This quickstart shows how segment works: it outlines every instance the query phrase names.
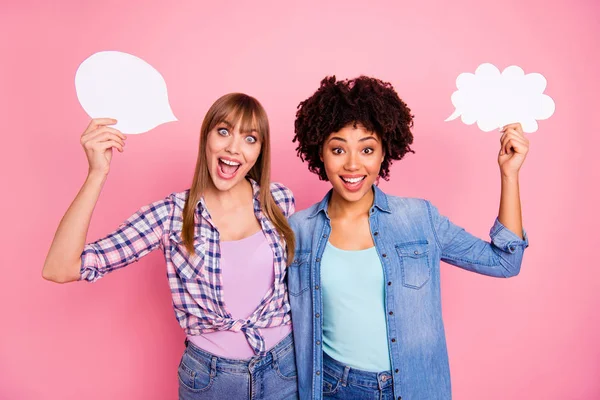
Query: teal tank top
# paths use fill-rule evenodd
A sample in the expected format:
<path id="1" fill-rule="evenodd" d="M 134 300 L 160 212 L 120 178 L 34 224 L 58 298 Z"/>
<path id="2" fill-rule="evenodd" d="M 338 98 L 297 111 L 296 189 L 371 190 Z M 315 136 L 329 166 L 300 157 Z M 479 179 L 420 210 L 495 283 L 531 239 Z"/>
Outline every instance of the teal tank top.
<path id="1" fill-rule="evenodd" d="M 339 249 L 327 242 L 321 261 L 321 280 L 323 304 L 323 350 L 332 358 L 353 368 L 374 372 L 390 371 L 391 365 L 387 336 L 384 297 L 384 276 L 383 269 L 375 247 L 363 250 L 351 251 Z"/>

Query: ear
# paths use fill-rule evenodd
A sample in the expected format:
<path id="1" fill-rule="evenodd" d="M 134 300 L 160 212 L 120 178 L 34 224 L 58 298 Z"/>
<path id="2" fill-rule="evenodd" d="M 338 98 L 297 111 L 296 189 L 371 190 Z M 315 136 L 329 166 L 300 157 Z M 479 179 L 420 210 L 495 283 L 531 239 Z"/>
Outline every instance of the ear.
<path id="1" fill-rule="evenodd" d="M 319 153 L 319 157 L 321 162 L 324 162 L 323 153 L 323 148 L 324 147 L 320 146 Z"/>

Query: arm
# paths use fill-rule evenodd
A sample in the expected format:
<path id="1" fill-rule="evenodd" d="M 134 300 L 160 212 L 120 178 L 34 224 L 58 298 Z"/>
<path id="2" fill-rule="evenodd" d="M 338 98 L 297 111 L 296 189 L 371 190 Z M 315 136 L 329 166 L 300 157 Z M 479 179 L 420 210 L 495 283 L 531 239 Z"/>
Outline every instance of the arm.
<path id="1" fill-rule="evenodd" d="M 171 197 L 166 198 L 143 207 L 128 219 L 115 231 L 106 237 L 95 242 L 85 245 L 81 257 L 78 278 L 90 282 L 94 282 L 106 274 L 135 262 L 160 246 L 163 233 L 170 219 L 174 204 Z"/>
<path id="2" fill-rule="evenodd" d="M 490 230 L 490 242 L 485 241 L 467 232 L 462 228 L 454 224 L 446 217 L 440 214 L 434 206 L 427 202 L 428 214 L 435 239 L 441 253 L 441 260 L 469 271 L 495 277 L 510 277 L 515 276 L 519 273 L 524 251 L 528 244 L 527 236 L 524 240 L 508 229 L 497 219 Z"/>
<path id="3" fill-rule="evenodd" d="M 440 215 L 435 208 L 428 204 L 430 218 L 436 239 L 442 251 L 442 260 L 465 269 L 487 275 L 499 277 L 510 277 L 519 273 L 524 250 L 528 245 L 528 241 L 523 231 L 519 187 L 519 171 L 526 157 L 529 147 L 529 140 L 524 136 L 520 123 L 505 126 L 502 130 L 503 134 L 500 139 L 501 146 L 498 158 L 501 175 L 501 192 L 499 214 L 490 232 L 491 243 L 483 241 L 471 235 L 450 222 L 447 218 Z"/>
<path id="4" fill-rule="evenodd" d="M 81 137 L 81 143 L 86 153 L 89 165 L 88 177 L 74 200 L 59 224 L 45 261 L 42 274 L 45 279 L 59 283 L 65 283 L 80 279 L 80 257 L 83 250 L 88 229 L 93 211 L 109 171 L 113 147 L 123 153 L 125 136 L 120 132 L 106 125 L 118 122 L 112 119 L 93 119 Z"/>
<path id="5" fill-rule="evenodd" d="M 498 158 L 501 175 L 501 194 L 498 220 L 508 229 L 522 238 L 522 219 L 519 189 L 519 172 L 529 150 L 529 141 L 524 135 L 521 124 L 518 123 L 505 126 L 502 130 L 503 134 L 500 139 L 501 147 Z"/>

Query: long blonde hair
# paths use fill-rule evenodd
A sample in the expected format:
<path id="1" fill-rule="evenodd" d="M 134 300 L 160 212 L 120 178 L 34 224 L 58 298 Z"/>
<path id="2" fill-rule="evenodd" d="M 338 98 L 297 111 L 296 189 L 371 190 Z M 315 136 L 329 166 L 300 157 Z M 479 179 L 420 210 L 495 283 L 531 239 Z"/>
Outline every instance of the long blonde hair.
<path id="1" fill-rule="evenodd" d="M 263 212 L 273 224 L 285 242 L 288 263 L 292 261 L 294 256 L 295 242 L 294 234 L 283 213 L 274 201 L 270 189 L 270 158 L 271 154 L 269 125 L 266 112 L 260 103 L 253 97 L 240 93 L 231 93 L 223 96 L 214 102 L 206 114 L 201 127 L 198 156 L 193 181 L 183 211 L 183 220 L 182 235 L 184 246 L 190 253 L 194 253 L 194 234 L 196 205 L 203 195 L 211 178 L 209 173 L 206 155 L 207 138 L 210 131 L 218 124 L 227 120 L 234 126 L 240 121 L 241 132 L 245 132 L 256 129 L 261 137 L 261 152 L 255 164 L 247 175 L 261 186 L 259 200 Z"/>

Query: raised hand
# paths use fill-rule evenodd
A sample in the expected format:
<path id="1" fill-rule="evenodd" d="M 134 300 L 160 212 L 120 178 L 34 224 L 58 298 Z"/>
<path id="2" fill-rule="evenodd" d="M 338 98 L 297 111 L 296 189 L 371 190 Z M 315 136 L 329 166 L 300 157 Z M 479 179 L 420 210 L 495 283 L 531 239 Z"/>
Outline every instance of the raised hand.
<path id="1" fill-rule="evenodd" d="M 99 118 L 91 120 L 88 126 L 81 136 L 81 143 L 85 151 L 89 166 L 89 174 L 96 173 L 107 175 L 109 171 L 112 158 L 113 147 L 121 152 L 124 151 L 126 136 L 118 130 L 107 126 L 117 124 L 116 120 L 108 118 Z"/>
<path id="2" fill-rule="evenodd" d="M 517 175 L 524 161 L 529 150 L 529 141 L 524 134 L 520 123 L 515 123 L 504 126 L 501 130 L 503 133 L 500 139 L 501 146 L 498 158 L 498 162 L 503 176 L 508 176 L 513 177 Z"/>

